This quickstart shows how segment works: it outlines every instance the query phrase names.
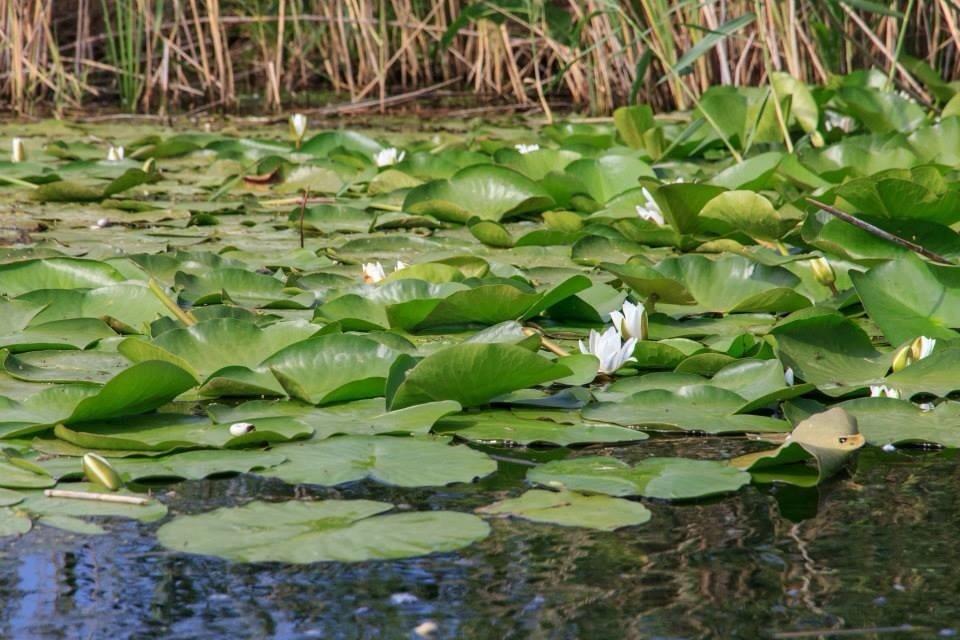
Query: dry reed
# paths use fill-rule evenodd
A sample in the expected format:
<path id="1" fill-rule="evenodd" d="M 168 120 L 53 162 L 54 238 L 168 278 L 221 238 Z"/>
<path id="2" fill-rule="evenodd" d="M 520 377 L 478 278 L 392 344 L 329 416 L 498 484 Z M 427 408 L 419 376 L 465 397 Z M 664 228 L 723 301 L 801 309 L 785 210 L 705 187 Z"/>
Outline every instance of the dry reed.
<path id="1" fill-rule="evenodd" d="M 304 102 L 322 90 L 342 94 L 356 103 L 376 99 L 383 108 L 389 95 L 444 83 L 485 99 L 548 108 L 548 99 L 559 98 L 601 114 L 636 98 L 660 109 L 687 108 L 711 84 L 763 84 L 769 70 L 782 70 L 808 82 L 827 83 L 832 75 L 872 66 L 885 71 L 898 86 L 925 100 L 934 99 L 915 75 L 916 57 L 950 79 L 960 70 L 960 13 L 954 0 L 899 1 L 876 6 L 893 7 L 882 12 L 862 10 L 864 4 L 842 0 L 501 0 L 68 0 L 0 0 L 0 102 L 19 114 L 50 105 L 55 111 L 122 103 L 132 110 L 163 113 L 173 109 L 235 108 L 244 96 L 259 97 L 260 108 L 273 111 Z M 683 56 L 704 39 L 751 11 L 757 18 L 710 46 L 687 65 Z"/>

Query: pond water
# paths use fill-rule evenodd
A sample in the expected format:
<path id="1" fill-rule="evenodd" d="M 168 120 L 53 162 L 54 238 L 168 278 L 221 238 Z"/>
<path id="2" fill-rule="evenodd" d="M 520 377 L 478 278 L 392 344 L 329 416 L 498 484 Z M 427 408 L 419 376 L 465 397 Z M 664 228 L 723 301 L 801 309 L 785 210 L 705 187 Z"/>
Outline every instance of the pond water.
<path id="1" fill-rule="evenodd" d="M 306 565 L 242 564 L 166 551 L 155 542 L 155 525 L 113 523 L 107 536 L 81 537 L 38 526 L 30 536 L 3 545 L 0 632 L 5 637 L 28 638 L 200 638 L 406 638 L 425 620 L 437 622 L 437 638 L 690 638 L 833 637 L 829 630 L 859 630 L 853 637 L 954 637 L 960 615 L 956 598 L 958 509 L 956 457 L 947 453 L 862 451 L 847 473 L 813 490 L 750 487 L 735 497 L 687 504 L 649 504 L 654 516 L 649 524 L 606 533 L 519 521 L 494 521 L 492 536 L 461 551 L 402 561 Z M 333 490 L 299 490 L 298 498 L 372 498 L 424 508 L 468 509 L 523 490 L 516 463 L 502 462 L 500 472 L 484 483 L 436 491 L 388 489 L 372 483 L 358 483 Z M 158 490 L 174 513 L 200 511 L 257 498 L 285 500 L 295 497 L 292 487 L 249 475 L 232 478 L 187 482 Z M 731 452 L 707 441 L 684 445 L 683 452 L 713 457 Z M 674 448 L 646 443 L 642 456 Z M 635 450 L 616 452 L 626 459 L 642 454 Z"/>

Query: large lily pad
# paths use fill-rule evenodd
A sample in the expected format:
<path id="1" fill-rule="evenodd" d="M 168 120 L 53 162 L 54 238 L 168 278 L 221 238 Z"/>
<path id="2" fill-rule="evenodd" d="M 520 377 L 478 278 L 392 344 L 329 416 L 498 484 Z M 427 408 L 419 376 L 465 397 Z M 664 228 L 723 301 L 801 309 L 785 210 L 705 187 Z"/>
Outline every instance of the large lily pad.
<path id="1" fill-rule="evenodd" d="M 686 500 L 733 492 L 750 482 L 750 475 L 720 461 L 695 460 L 680 458 L 647 458 L 633 467 L 615 458 L 600 456 L 594 456 L 552 462 L 539 466 L 527 475 L 531 481 L 547 486 L 575 491 L 607 494 L 613 496 L 640 496 L 670 500 Z"/>
<path id="2" fill-rule="evenodd" d="M 380 436 L 342 436 L 321 441 L 278 447 L 276 451 L 287 458 L 287 462 L 262 473 L 295 484 L 303 483 L 330 486 L 369 478 L 376 481 L 397 486 L 440 486 L 458 482 L 469 482 L 492 473 L 496 468 L 496 463 L 483 454 L 464 446 L 450 446 L 447 440 Z"/>
<path id="3" fill-rule="evenodd" d="M 222 508 L 205 514 L 179 517 L 160 528 L 157 535 L 161 544 L 174 550 L 205 555 L 213 555 L 240 562 L 284 562 L 298 564 L 329 561 L 350 562 L 403 558 L 457 550 L 487 536 L 490 528 L 476 516 L 444 511 L 420 512 L 380 515 L 392 509 L 391 504 L 362 500 L 345 501 L 295 502 L 277 503 L 253 502 L 237 508 Z"/>
<path id="4" fill-rule="evenodd" d="M 394 391 L 388 395 L 388 405 L 394 410 L 437 400 L 454 400 L 467 407 L 485 404 L 498 395 L 572 375 L 570 368 L 552 362 L 522 347 L 506 344 L 472 344 L 457 345 L 440 350 L 404 371 L 394 368 L 389 385 Z"/>

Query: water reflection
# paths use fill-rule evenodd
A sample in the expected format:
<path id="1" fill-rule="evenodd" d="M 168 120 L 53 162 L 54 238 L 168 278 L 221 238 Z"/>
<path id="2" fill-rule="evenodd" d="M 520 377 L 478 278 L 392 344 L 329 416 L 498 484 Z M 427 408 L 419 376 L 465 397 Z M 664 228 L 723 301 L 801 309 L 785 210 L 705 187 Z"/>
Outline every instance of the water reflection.
<path id="1" fill-rule="evenodd" d="M 517 521 L 494 521 L 491 537 L 461 552 L 404 561 L 296 566 L 231 564 L 220 560 L 170 553 L 155 544 L 155 526 L 113 521 L 107 536 L 78 536 L 39 526 L 23 539 L 5 541 L 0 559 L 0 636 L 14 638 L 406 638 L 423 619 L 436 620 L 441 638 L 755 638 L 805 630 L 894 628 L 907 623 L 927 630 L 881 635 L 885 637 L 930 637 L 958 626 L 957 585 L 958 471 L 953 454 L 888 454 L 869 449 L 861 454 L 851 474 L 815 491 L 753 486 L 732 498 L 688 505 L 651 504 L 654 516 L 649 524 L 612 533 L 597 533 Z M 427 508 L 473 508 L 523 487 L 520 482 L 430 491 L 397 490 L 362 483 L 339 490 L 300 490 L 316 497 L 375 498 Z M 173 512 L 196 512 L 258 496 L 287 500 L 297 492 L 279 482 L 249 477 L 180 484 L 166 498 Z M 731 453 L 714 449 L 712 458 Z"/>

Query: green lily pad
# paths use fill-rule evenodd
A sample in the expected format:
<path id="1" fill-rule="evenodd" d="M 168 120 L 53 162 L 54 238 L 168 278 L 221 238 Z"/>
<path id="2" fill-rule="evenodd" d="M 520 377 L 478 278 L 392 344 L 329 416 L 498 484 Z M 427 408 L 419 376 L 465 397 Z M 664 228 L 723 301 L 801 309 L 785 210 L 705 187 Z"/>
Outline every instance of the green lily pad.
<path id="1" fill-rule="evenodd" d="M 734 492 L 750 482 L 750 475 L 723 462 L 706 460 L 695 460 L 680 458 L 647 458 L 633 467 L 615 458 L 600 456 L 593 456 L 568 460 L 554 461 L 537 467 L 528 474 L 528 479 L 542 485 L 566 490 L 605 494 L 618 497 L 639 496 L 669 500 L 687 500 Z"/>
<path id="2" fill-rule="evenodd" d="M 474 515 L 442 511 L 418 512 L 380 515 L 392 509 L 391 504 L 363 500 L 329 501 L 277 503 L 253 502 L 241 507 L 223 508 L 204 514 L 179 517 L 161 527 L 157 533 L 160 543 L 173 550 L 220 557 L 239 562 L 283 562 L 297 564 L 317 562 L 354 562 L 414 557 L 459 549 L 487 536 L 490 527 Z"/>
<path id="3" fill-rule="evenodd" d="M 609 424 L 592 424 L 577 420 L 575 415 L 562 414 L 563 418 L 572 418 L 572 424 L 566 421 L 556 422 L 546 419 L 530 419 L 519 416 L 509 411 L 497 410 L 453 416 L 441 419 L 435 427 L 435 432 L 455 436 L 469 441 L 511 443 L 526 445 L 537 444 L 549 444 L 561 446 L 597 443 L 620 443 L 644 440 L 650 437 L 641 431 Z"/>
<path id="4" fill-rule="evenodd" d="M 448 180 L 433 181 L 412 189 L 407 194 L 402 208 L 410 213 L 431 215 L 443 221 L 465 223 L 474 216 L 487 220 L 498 221 L 504 218 L 521 214 L 542 211 L 549 207 L 553 202 L 547 192 L 536 183 L 521 174 L 506 168 L 490 165 L 475 165 L 461 170 Z"/>
<path id="5" fill-rule="evenodd" d="M 585 419 L 650 429 L 697 431 L 714 434 L 753 432 L 781 432 L 790 430 L 789 422 L 768 417 L 735 413 L 745 404 L 745 399 L 734 392 L 721 388 L 704 385 L 682 387 L 676 391 L 654 389 L 638 392 L 620 401 L 596 403 L 585 407 L 582 413 Z"/>
<path id="6" fill-rule="evenodd" d="M 380 343 L 367 338 L 345 334 L 329 334 L 299 342 L 283 349 L 264 361 L 263 366 L 268 368 L 291 397 L 313 404 L 325 404 L 379 396 L 383 395 L 386 378 L 393 362 L 399 354 Z"/>
<path id="7" fill-rule="evenodd" d="M 569 368 L 552 362 L 522 347 L 506 344 L 488 344 L 466 343 L 445 348 L 412 365 L 408 370 L 392 370 L 387 387 L 393 391 L 388 394 L 388 406 L 394 410 L 437 400 L 455 400 L 465 407 L 481 405 L 502 394 L 558 379 L 573 374 Z"/>
<path id="8" fill-rule="evenodd" d="M 603 495 L 587 496 L 567 491 L 554 492 L 533 489 L 516 498 L 508 499 L 477 509 L 477 513 L 488 515 L 513 516 L 528 520 L 565 526 L 591 528 L 606 531 L 612 531 L 623 527 L 640 525 L 649 521 L 652 515 L 650 511 L 640 503 Z"/>
<path id="9" fill-rule="evenodd" d="M 959 334 L 952 328 L 960 328 L 960 270 L 953 267 L 930 264 L 912 254 L 875 267 L 866 273 L 851 273 L 851 279 L 864 306 L 871 318 L 879 325 L 885 336 L 893 344 L 900 344 L 921 335 L 937 338 L 955 339 Z"/>
<path id="10" fill-rule="evenodd" d="M 287 458 L 286 462 L 260 474 L 295 484 L 314 484 L 332 486 L 367 478 L 387 484 L 406 487 L 441 486 L 458 482 L 470 482 L 496 471 L 496 463 L 483 454 L 464 446 L 451 446 L 444 439 L 432 439 L 379 436 L 342 436 L 321 441 L 278 447 L 274 450 Z"/>

